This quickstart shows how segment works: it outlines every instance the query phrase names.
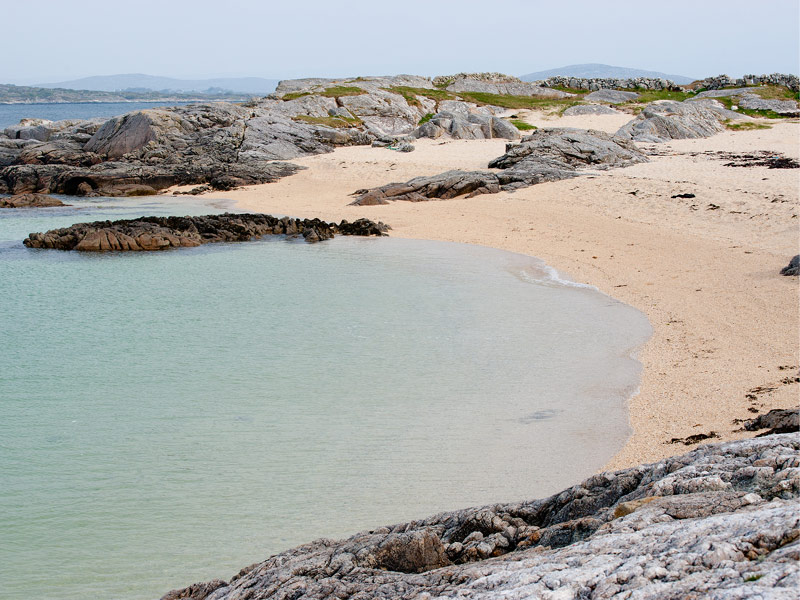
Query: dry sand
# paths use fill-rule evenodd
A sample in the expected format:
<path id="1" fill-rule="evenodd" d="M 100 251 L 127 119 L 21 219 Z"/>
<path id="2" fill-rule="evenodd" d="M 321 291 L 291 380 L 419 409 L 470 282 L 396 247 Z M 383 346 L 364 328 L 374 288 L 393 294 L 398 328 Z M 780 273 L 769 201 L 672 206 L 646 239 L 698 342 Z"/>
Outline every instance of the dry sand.
<path id="1" fill-rule="evenodd" d="M 710 151 L 749 152 L 763 149 L 798 158 L 800 125 L 796 121 L 775 123 L 771 129 L 722 133 L 711 138 L 644 146 L 658 153 L 647 163 L 532 187 L 515 192 L 452 200 L 364 207 L 348 206 L 353 191 L 453 169 L 479 169 L 504 152 L 504 140 L 468 141 L 420 140 L 415 152 L 406 154 L 370 147 L 341 148 L 333 153 L 291 161 L 309 168 L 279 182 L 214 195 L 235 200 L 241 209 L 329 220 L 368 218 L 392 225 L 392 236 L 479 244 L 539 257 L 557 269 L 645 312 L 655 332 L 640 354 L 644 369 L 640 393 L 630 400 L 631 438 L 606 468 L 621 468 L 684 452 L 687 447 L 669 440 L 714 431 L 724 440 L 748 436 L 733 422 L 773 408 L 797 406 L 798 342 L 798 279 L 777 274 L 798 250 L 800 170 L 726 167 L 723 160 L 703 153 Z M 555 119 L 529 113 L 523 116 L 537 125 L 594 128 L 614 132 L 630 115 L 590 116 Z M 671 198 L 678 193 L 695 193 L 692 199 Z"/>

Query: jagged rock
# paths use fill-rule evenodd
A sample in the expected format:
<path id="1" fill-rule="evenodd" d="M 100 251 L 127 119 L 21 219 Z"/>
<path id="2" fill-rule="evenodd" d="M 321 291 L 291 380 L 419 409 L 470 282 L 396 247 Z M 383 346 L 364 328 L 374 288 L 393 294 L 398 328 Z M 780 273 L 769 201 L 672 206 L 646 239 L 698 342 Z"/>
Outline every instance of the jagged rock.
<path id="1" fill-rule="evenodd" d="M 518 129 L 506 121 L 497 117 L 467 112 L 449 112 L 441 111 L 411 133 L 414 138 L 436 138 L 444 136 L 456 139 L 490 139 L 494 138 L 519 139 L 520 134 Z"/>
<path id="2" fill-rule="evenodd" d="M 554 181 L 577 176 L 579 167 L 589 166 L 602 169 L 623 166 L 646 161 L 646 157 L 629 141 L 615 139 L 604 132 L 564 128 L 560 129 L 541 129 L 522 139 L 520 144 L 508 144 L 506 153 L 489 163 L 489 167 L 504 169 L 500 172 L 460 171 L 449 171 L 438 175 L 415 178 L 405 183 L 392 183 L 369 190 L 363 190 L 351 204 L 356 205 L 385 204 L 392 200 L 421 201 L 432 199 L 448 199 L 461 196 L 472 197 L 482 194 L 513 190 L 547 181 Z"/>
<path id="3" fill-rule="evenodd" d="M 389 227 L 362 218 L 353 223 L 343 221 L 339 224 L 323 222 L 318 219 L 304 219 L 280 218 L 262 214 L 227 214 L 186 217 L 144 217 L 133 220 L 105 221 L 89 223 L 79 223 L 66 228 L 51 230 L 44 233 L 32 233 L 23 242 L 26 247 L 33 248 L 85 251 L 149 251 L 180 247 L 193 247 L 208 243 L 249 241 L 254 238 L 274 234 L 295 235 L 301 231 L 306 241 L 313 242 L 332 238 L 335 234 L 364 236 L 384 235 Z"/>
<path id="4" fill-rule="evenodd" d="M 723 119 L 723 114 L 712 106 L 700 102 L 714 102 L 710 101 L 678 102 L 665 101 L 647 105 L 638 117 L 618 130 L 616 137 L 638 141 L 660 143 L 673 139 L 696 138 L 708 137 L 724 130 Z"/>
<path id="5" fill-rule="evenodd" d="M 42 194 L 26 193 L 28 194 L 20 194 L 6 198 L 0 198 L 0 208 L 21 208 L 36 207 L 34 208 L 65 206 L 64 203 L 56 198 Z"/>
<path id="6" fill-rule="evenodd" d="M 221 586 L 218 580 L 171 592 L 163 600 L 181 598 L 196 600 L 289 599 L 314 600 L 333 597 L 422 599 L 427 598 L 590 598 L 633 597 L 645 599 L 700 597 L 750 597 L 793 598 L 800 580 L 800 516 L 798 498 L 800 491 L 800 435 L 786 434 L 722 444 L 703 446 L 687 454 L 617 472 L 595 475 L 578 485 L 546 499 L 513 504 L 498 504 L 439 514 L 425 519 L 360 533 L 342 541 L 317 540 L 245 568 Z"/>
<path id="7" fill-rule="evenodd" d="M 602 89 L 589 93 L 583 98 L 588 101 L 601 102 L 615 104 L 619 104 L 634 100 L 640 97 L 640 94 L 635 92 L 607 89 Z"/>
<path id="8" fill-rule="evenodd" d="M 800 255 L 796 255 L 790 260 L 789 264 L 780 271 L 780 274 L 786 276 L 796 276 L 800 275 Z"/>
<path id="9" fill-rule="evenodd" d="M 618 115 L 622 113 L 609 107 L 601 105 L 575 105 L 564 110 L 563 115 L 566 116 L 591 115 Z"/>
<path id="10" fill-rule="evenodd" d="M 800 412 L 796 409 L 773 409 L 767 413 L 756 418 L 745 422 L 744 428 L 749 431 L 755 431 L 766 429 L 768 430 L 757 435 L 760 437 L 768 435 L 783 433 L 796 433 L 800 428 Z"/>

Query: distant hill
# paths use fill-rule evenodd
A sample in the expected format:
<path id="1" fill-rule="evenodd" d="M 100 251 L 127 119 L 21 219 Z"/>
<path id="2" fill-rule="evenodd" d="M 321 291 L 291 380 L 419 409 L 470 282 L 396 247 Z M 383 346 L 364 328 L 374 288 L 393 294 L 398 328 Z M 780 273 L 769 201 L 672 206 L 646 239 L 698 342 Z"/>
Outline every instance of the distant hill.
<path id="1" fill-rule="evenodd" d="M 628 68 L 594 63 L 572 65 L 523 75 L 519 78 L 524 81 L 532 81 L 543 80 L 555 76 L 566 76 L 580 78 L 633 78 L 638 77 L 661 78 L 671 80 L 677 84 L 685 84 L 692 83 L 696 79 L 684 76 L 667 74 L 659 72 Z"/>
<path id="2" fill-rule="evenodd" d="M 117 92 L 129 90 L 142 92 L 147 91 L 182 93 L 213 92 L 219 93 L 221 91 L 242 94 L 266 95 L 274 91 L 279 80 L 254 77 L 236 78 L 225 78 L 190 80 L 139 74 L 117 74 L 119 75 L 95 76 L 69 81 L 39 84 L 35 87 L 101 91 L 108 92 Z"/>
<path id="3" fill-rule="evenodd" d="M 238 94 L 218 92 L 211 93 L 135 91 L 110 92 L 91 90 L 79 90 L 59 88 L 46 88 L 0 84 L 0 104 L 74 103 L 109 102 L 113 103 L 126 102 L 180 102 L 193 101 L 197 102 L 220 101 L 248 101 L 252 96 L 248 94 Z"/>

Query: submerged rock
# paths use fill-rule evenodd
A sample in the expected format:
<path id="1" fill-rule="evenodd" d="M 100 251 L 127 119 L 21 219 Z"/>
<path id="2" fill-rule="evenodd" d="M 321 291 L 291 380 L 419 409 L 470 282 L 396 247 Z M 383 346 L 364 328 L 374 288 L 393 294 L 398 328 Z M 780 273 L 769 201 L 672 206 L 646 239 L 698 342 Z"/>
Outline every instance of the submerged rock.
<path id="1" fill-rule="evenodd" d="M 54 197 L 42 194 L 37 194 L 29 193 L 27 194 L 20 194 L 7 198 L 0 198 L 0 208 L 25 208 L 32 207 L 36 208 L 45 207 L 52 207 L 65 206 L 63 202 Z"/>
<path id="2" fill-rule="evenodd" d="M 303 599 L 312 600 L 335 597 L 424 599 L 434 597 L 507 598 L 605 598 L 629 596 L 646 599 L 700 597 L 793 597 L 800 582 L 800 502 L 800 435 L 788 434 L 703 446 L 687 454 L 617 472 L 600 474 L 547 499 L 511 504 L 497 504 L 445 513 L 409 523 L 383 527 L 338 541 L 320 539 L 244 568 L 228 582 L 217 580 L 168 593 L 162 599 L 231 600 L 246 598 Z"/>
<path id="3" fill-rule="evenodd" d="M 66 228 L 51 230 L 44 233 L 32 233 L 22 242 L 29 248 L 87 251 L 152 251 L 180 247 L 195 247 L 203 244 L 221 242 L 242 242 L 266 235 L 283 234 L 290 236 L 302 236 L 308 243 L 333 238 L 335 234 L 365 236 L 384 235 L 389 228 L 382 223 L 376 223 L 366 219 L 360 219 L 354 222 L 329 223 L 316 219 L 279 218 L 263 214 L 225 214 L 220 215 L 173 217 L 144 217 L 132 220 L 104 221 L 88 223 L 79 223 Z"/>

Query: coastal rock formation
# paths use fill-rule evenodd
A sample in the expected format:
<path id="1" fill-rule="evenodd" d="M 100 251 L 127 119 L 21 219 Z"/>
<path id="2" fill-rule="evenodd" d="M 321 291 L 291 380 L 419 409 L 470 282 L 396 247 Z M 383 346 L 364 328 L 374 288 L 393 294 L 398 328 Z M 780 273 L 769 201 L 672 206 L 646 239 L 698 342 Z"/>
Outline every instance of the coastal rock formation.
<path id="1" fill-rule="evenodd" d="M 634 100 L 640 97 L 640 94 L 633 92 L 609 89 L 599 89 L 584 96 L 584 100 L 595 102 L 602 102 L 614 104 L 620 104 Z"/>
<path id="2" fill-rule="evenodd" d="M 768 430 L 759 433 L 757 437 L 761 437 L 774 434 L 789 433 L 797 433 L 800 429 L 800 412 L 796 409 L 773 409 L 767 413 L 744 423 L 744 430 L 751 431 Z"/>
<path id="3" fill-rule="evenodd" d="M 665 101 L 647 105 L 638 117 L 618 130 L 614 137 L 634 140 L 640 142 L 660 143 L 673 139 L 696 138 L 708 137 L 725 130 L 723 123 L 724 119 L 741 118 L 737 113 L 725 109 L 718 103 L 712 100 L 699 100 L 683 102 Z"/>
<path id="4" fill-rule="evenodd" d="M 500 138 L 513 140 L 521 137 L 518 129 L 506 120 L 493 116 L 489 116 L 473 112 L 455 112 L 443 111 L 436 114 L 428 121 L 413 131 L 411 135 L 416 138 L 438 138 L 443 136 L 455 139 L 485 139 Z"/>
<path id="5" fill-rule="evenodd" d="M 0 208 L 31 208 L 52 207 L 65 206 L 63 202 L 54 197 L 42 194 L 21 194 L 5 198 L 0 198 Z"/>
<path id="6" fill-rule="evenodd" d="M 800 255 L 796 255 L 790 260 L 789 264 L 780 271 L 780 274 L 786 276 L 796 276 L 800 275 Z"/>
<path id="7" fill-rule="evenodd" d="M 584 167 L 603 169 L 624 166 L 648 160 L 632 142 L 614 138 L 601 131 L 564 128 L 552 129 L 540 129 L 522 139 L 520 144 L 507 144 L 507 153 L 490 162 L 488 167 L 503 170 L 499 172 L 481 171 L 449 171 L 438 175 L 416 178 L 404 183 L 392 183 L 369 190 L 361 190 L 352 205 L 367 205 L 384 204 L 395 200 L 420 201 L 432 199 L 448 199 L 461 196 L 472 197 L 482 194 L 513 190 L 547 181 L 554 181 L 579 175 L 578 169 Z"/>
<path id="8" fill-rule="evenodd" d="M 795 100 L 789 100 L 765 99 L 754 93 L 752 87 L 746 87 L 742 88 L 717 89 L 700 92 L 692 99 L 730 97 L 735 97 L 739 107 L 744 109 L 764 111 L 771 111 L 783 116 L 800 116 L 800 106 Z"/>
<path id="9" fill-rule="evenodd" d="M 226 214 L 219 215 L 172 217 L 144 217 L 132 220 L 106 221 L 76 224 L 66 228 L 51 230 L 44 233 L 32 233 L 23 242 L 26 247 L 35 248 L 86 251 L 150 251 L 181 247 L 195 247 L 203 244 L 221 242 L 242 242 L 266 235 L 282 234 L 289 236 L 302 236 L 308 243 L 333 238 L 335 234 L 365 236 L 384 235 L 388 229 L 386 225 L 363 219 L 350 223 L 344 220 L 338 224 L 325 222 L 318 219 L 306 219 L 280 218 L 262 214 Z"/>
<path id="10" fill-rule="evenodd" d="M 340 541 L 321 539 L 244 568 L 229 581 L 216 580 L 167 593 L 161 600 L 240 600 L 247 599 L 308 600 L 336 597 L 421 599 L 434 597 L 507 598 L 606 598 L 628 596 L 645 599 L 700 597 L 759 597 L 792 598 L 800 582 L 800 502 L 800 435 L 785 434 L 701 447 L 685 455 L 612 473 L 602 473 L 547 499 L 511 504 L 498 504 L 451 512 L 404 524 L 378 528 Z"/>

